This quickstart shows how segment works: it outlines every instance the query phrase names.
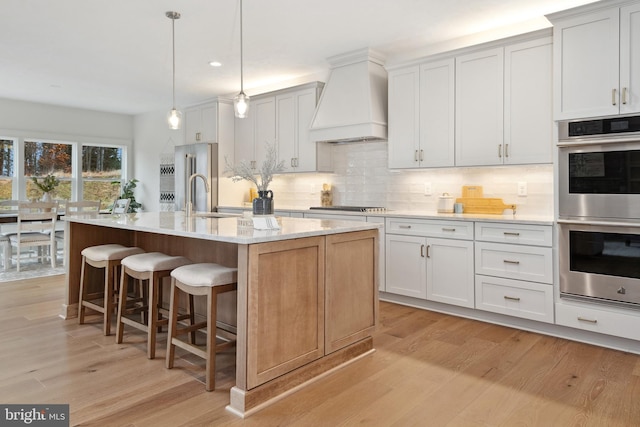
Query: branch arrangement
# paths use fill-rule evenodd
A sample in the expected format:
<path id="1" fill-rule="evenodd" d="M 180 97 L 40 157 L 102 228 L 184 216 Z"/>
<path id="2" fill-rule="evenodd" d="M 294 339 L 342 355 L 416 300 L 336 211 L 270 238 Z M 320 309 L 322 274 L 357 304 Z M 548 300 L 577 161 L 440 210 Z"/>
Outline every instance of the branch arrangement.
<path id="1" fill-rule="evenodd" d="M 278 161 L 277 156 L 277 152 L 275 144 L 266 143 L 266 157 L 259 171 L 254 170 L 251 166 L 251 162 L 244 159 L 236 165 L 230 164 L 228 159 L 225 155 L 225 161 L 226 167 L 224 172 L 230 176 L 233 182 L 244 180 L 250 181 L 256 185 L 258 191 L 266 191 L 273 178 L 274 174 L 285 171 L 284 160 Z"/>

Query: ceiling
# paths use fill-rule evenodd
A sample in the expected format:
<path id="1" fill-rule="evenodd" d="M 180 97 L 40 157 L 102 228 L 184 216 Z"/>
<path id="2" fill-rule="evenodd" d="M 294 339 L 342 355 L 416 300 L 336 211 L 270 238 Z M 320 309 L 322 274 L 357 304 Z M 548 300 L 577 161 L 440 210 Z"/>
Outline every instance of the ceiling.
<path id="1" fill-rule="evenodd" d="M 111 112 L 130 114 L 167 110 L 171 107 L 172 63 L 171 20 L 164 15 L 167 10 L 179 11 L 183 17 L 175 22 L 176 64 L 176 105 L 180 108 L 222 95 L 233 95 L 240 90 L 239 0 L 4 0 L 0 28 L 0 97 Z M 243 0 L 244 52 L 244 87 L 247 94 L 326 77 L 329 57 L 365 47 L 373 48 L 386 56 L 388 64 L 483 40 L 472 34 L 496 38 L 550 26 L 543 15 L 594 1 L 586 0 Z M 207 64 L 214 59 L 223 63 L 222 67 L 214 68 Z"/>

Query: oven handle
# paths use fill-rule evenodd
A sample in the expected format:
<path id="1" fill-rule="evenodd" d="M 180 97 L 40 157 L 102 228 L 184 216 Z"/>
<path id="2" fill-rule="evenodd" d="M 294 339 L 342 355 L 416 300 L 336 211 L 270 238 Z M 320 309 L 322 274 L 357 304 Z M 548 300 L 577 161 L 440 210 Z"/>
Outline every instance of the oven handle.
<path id="1" fill-rule="evenodd" d="M 640 223 L 636 222 L 621 222 L 611 221 L 593 220 L 585 221 L 587 220 L 567 219 L 558 219 L 557 222 L 559 224 L 578 225 L 583 226 L 593 226 L 591 225 L 600 226 L 610 226 L 623 227 L 640 228 Z"/>

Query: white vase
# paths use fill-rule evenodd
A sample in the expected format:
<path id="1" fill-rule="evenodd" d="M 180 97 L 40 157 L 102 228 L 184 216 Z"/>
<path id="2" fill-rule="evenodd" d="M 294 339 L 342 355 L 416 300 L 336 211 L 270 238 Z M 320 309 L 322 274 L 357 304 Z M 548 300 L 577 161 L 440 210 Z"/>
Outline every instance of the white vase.
<path id="1" fill-rule="evenodd" d="M 43 202 L 51 203 L 52 201 L 52 197 L 50 193 L 51 192 L 44 192 L 42 197 L 41 200 Z"/>

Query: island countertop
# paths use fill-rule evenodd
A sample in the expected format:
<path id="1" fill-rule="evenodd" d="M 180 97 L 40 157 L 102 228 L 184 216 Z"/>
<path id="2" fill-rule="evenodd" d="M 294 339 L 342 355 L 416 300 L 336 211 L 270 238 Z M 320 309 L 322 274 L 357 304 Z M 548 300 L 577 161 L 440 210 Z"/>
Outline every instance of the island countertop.
<path id="1" fill-rule="evenodd" d="M 242 225 L 242 217 L 225 215 L 203 214 L 186 217 L 184 212 L 144 212 L 120 215 L 101 215 L 97 217 L 88 217 L 78 216 L 65 218 L 66 221 L 119 229 L 138 231 L 240 244 L 252 244 L 326 235 L 356 231 L 368 230 L 380 228 L 381 224 L 350 221 L 278 217 L 278 221 L 281 228 L 277 230 L 260 230 Z"/>

